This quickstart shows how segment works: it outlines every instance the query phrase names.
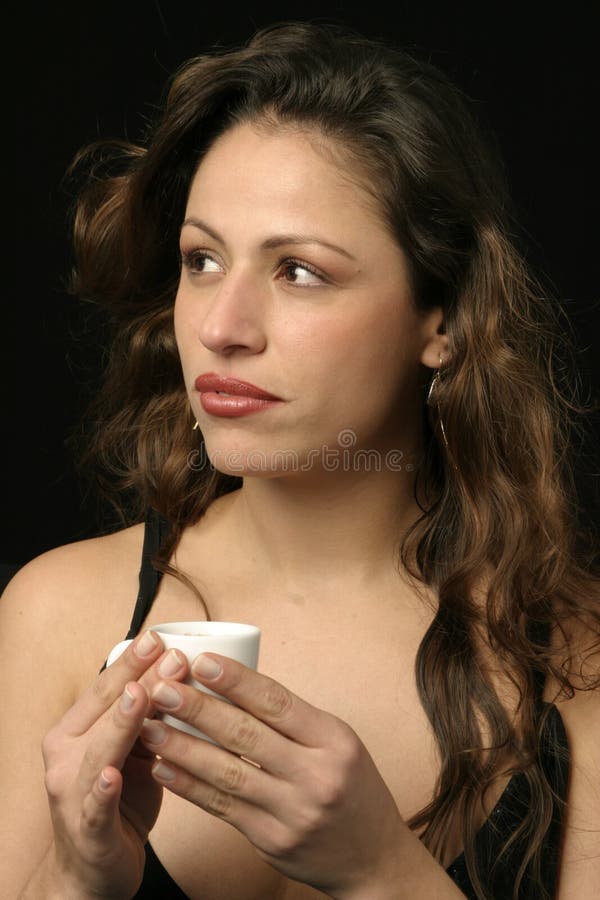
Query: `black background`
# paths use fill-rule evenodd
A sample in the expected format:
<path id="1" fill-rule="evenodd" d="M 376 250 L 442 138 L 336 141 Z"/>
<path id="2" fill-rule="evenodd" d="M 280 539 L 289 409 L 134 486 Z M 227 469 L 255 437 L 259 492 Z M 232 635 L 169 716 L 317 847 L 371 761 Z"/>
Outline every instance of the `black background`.
<path id="1" fill-rule="evenodd" d="M 213 46 L 243 43 L 257 27 L 285 19 L 344 22 L 372 37 L 390 37 L 443 68 L 476 102 L 477 115 L 495 131 L 509 171 L 512 192 L 528 239 L 527 256 L 565 304 L 578 340 L 580 373 L 597 401 L 600 393 L 597 191 L 598 146 L 594 138 L 598 99 L 596 14 L 582 4 L 551 8 L 549 4 L 397 2 L 392 11 L 372 3 L 216 5 L 186 2 L 107 2 L 24 5 L 16 11 L 15 28 L 4 33 L 4 44 L 14 41 L 18 62 L 9 74 L 10 94 L 16 101 L 14 168 L 6 171 L 6 190 L 15 189 L 12 258 L 14 277 L 3 298 L 3 359 L 8 365 L 3 406 L 3 532 L 0 562 L 22 563 L 50 547 L 91 535 L 95 528 L 89 507 L 83 505 L 65 439 L 79 418 L 97 379 L 100 363 L 100 334 L 87 309 L 66 294 L 64 285 L 69 266 L 68 193 L 61 179 L 78 147 L 98 137 L 138 137 L 172 70 L 187 58 Z M 598 518 L 597 459 L 591 456 L 600 436 L 595 418 L 586 455 L 578 462 L 581 499 L 593 520 Z"/>

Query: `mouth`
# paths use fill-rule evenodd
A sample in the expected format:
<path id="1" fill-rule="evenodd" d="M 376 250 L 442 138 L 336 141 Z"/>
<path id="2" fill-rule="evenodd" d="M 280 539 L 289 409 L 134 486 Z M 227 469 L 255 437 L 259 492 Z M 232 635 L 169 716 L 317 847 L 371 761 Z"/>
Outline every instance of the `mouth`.
<path id="1" fill-rule="evenodd" d="M 227 376 L 222 376 L 215 373 L 204 373 L 195 379 L 194 386 L 200 397 L 200 402 L 203 409 L 207 414 L 221 418 L 235 418 L 272 409 L 282 402 L 282 399 L 263 389 L 248 382 Z"/>
<path id="2" fill-rule="evenodd" d="M 238 379 L 225 376 L 221 376 L 215 373 L 205 373 L 196 378 L 194 384 L 195 389 L 200 393 L 212 393 L 226 397 L 242 397 L 260 400 L 278 401 L 282 399 L 267 391 L 252 384 Z"/>

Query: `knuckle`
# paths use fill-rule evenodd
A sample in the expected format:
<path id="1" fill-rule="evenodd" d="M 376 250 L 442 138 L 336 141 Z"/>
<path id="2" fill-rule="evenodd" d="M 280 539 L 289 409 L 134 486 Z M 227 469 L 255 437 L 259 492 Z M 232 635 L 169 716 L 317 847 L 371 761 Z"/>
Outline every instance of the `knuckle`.
<path id="1" fill-rule="evenodd" d="M 245 778 L 245 773 L 242 765 L 234 761 L 227 763 L 221 773 L 216 779 L 216 787 L 227 792 L 238 792 L 243 789 Z"/>
<path id="2" fill-rule="evenodd" d="M 57 728 L 52 728 L 43 738 L 41 743 L 42 755 L 45 764 L 49 765 L 58 752 L 60 741 Z"/>
<path id="3" fill-rule="evenodd" d="M 126 716 L 123 711 L 119 702 L 116 702 L 106 719 L 115 729 L 121 733 L 135 731 L 137 719 L 130 716 Z M 119 740 L 123 739 L 123 734 L 121 734 L 116 738 Z"/>
<path id="4" fill-rule="evenodd" d="M 193 722 L 202 712 L 205 706 L 206 695 L 201 690 L 197 690 L 193 692 L 191 699 L 184 699 L 186 718 Z M 182 711 L 178 711 L 179 715 Z"/>
<path id="5" fill-rule="evenodd" d="M 262 848 L 268 855 L 277 860 L 282 860 L 292 855 L 299 847 L 301 843 L 296 833 L 288 827 L 282 827 L 265 839 Z"/>
<path id="6" fill-rule="evenodd" d="M 154 657 L 143 658 L 137 655 L 134 648 L 136 644 L 135 639 L 125 649 L 110 668 L 117 672 L 124 670 L 119 678 L 123 679 L 123 673 L 128 680 L 137 680 L 141 671 L 145 670 L 150 663 L 150 659 Z"/>
<path id="7" fill-rule="evenodd" d="M 221 818 L 227 819 L 231 811 L 232 801 L 231 796 L 216 788 L 211 791 L 208 797 L 206 804 L 206 810 L 211 813 Z"/>
<path id="8" fill-rule="evenodd" d="M 259 741 L 259 735 L 256 722 L 253 718 L 247 715 L 242 715 L 235 720 L 230 728 L 228 746 L 236 752 L 250 754 L 256 749 Z"/>
<path id="9" fill-rule="evenodd" d="M 105 762 L 93 745 L 89 745 L 85 751 L 82 767 L 88 771 L 99 772 Z"/>
<path id="10" fill-rule="evenodd" d="M 331 812 L 337 808 L 343 803 L 348 791 L 348 787 L 356 778 L 360 777 L 360 767 L 363 756 L 363 745 L 353 729 L 345 723 L 339 721 L 339 727 L 334 735 L 329 749 L 323 752 L 319 758 L 319 763 L 311 785 L 311 793 L 315 813 L 318 817 L 319 810 L 325 813 Z"/>
<path id="11" fill-rule="evenodd" d="M 107 669 L 91 683 L 91 691 L 97 700 L 104 706 L 108 706 L 114 701 L 114 689 L 111 687 L 110 680 L 106 677 L 109 670 Z"/>
<path id="12" fill-rule="evenodd" d="M 335 739 L 335 746 L 338 765 L 343 767 L 347 770 L 353 770 L 360 760 L 362 756 L 362 744 L 355 731 L 345 723 L 340 722 L 338 733 Z"/>
<path id="13" fill-rule="evenodd" d="M 347 781 L 339 771 L 335 771 L 319 785 L 318 792 L 319 806 L 325 810 L 330 810 L 338 807 L 343 800 L 345 796 L 347 788 Z"/>
<path id="14" fill-rule="evenodd" d="M 236 689 L 242 685 L 245 677 L 245 673 L 243 669 L 237 666 L 232 666 L 228 668 L 226 676 L 228 689 Z"/>
<path id="15" fill-rule="evenodd" d="M 61 796 L 63 788 L 63 780 L 57 767 L 51 767 L 46 770 L 44 778 L 45 789 L 50 800 L 56 800 Z"/>
<path id="16" fill-rule="evenodd" d="M 303 809 L 297 812 L 296 817 L 296 827 L 298 835 L 302 835 L 304 841 L 313 841 L 329 820 L 327 815 L 328 809 L 322 806 L 306 804 Z M 302 841 L 298 836 L 296 843 L 298 847 Z"/>
<path id="17" fill-rule="evenodd" d="M 188 735 L 184 735 L 176 729 L 167 728 L 167 735 L 165 740 L 160 746 L 161 755 L 169 755 L 176 756 L 178 762 L 182 768 L 193 767 L 196 750 L 196 739 L 187 739 Z"/>
<path id="18" fill-rule="evenodd" d="M 269 718 L 276 719 L 284 719 L 288 717 L 291 712 L 293 704 L 292 695 L 281 685 L 276 682 L 272 681 L 266 687 L 263 698 L 263 711 Z"/>
<path id="19" fill-rule="evenodd" d="M 99 829 L 102 819 L 97 809 L 92 807 L 84 806 L 81 812 L 80 821 L 82 828 L 88 831 L 94 831 Z"/>

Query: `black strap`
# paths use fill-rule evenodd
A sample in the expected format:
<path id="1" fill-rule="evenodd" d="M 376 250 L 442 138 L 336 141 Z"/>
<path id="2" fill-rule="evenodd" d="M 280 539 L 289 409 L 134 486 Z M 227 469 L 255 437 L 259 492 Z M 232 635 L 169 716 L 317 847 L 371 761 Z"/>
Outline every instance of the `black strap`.
<path id="1" fill-rule="evenodd" d="M 130 625 L 126 639 L 132 639 L 137 635 L 146 616 L 150 610 L 155 597 L 162 574 L 153 568 L 151 559 L 158 551 L 169 530 L 169 523 L 157 514 L 155 510 L 149 509 L 146 515 L 141 565 L 139 573 L 139 589 Z M 106 667 L 106 660 L 99 671 L 103 672 Z"/>
<path id="2" fill-rule="evenodd" d="M 142 884 L 132 900 L 189 900 L 188 896 L 181 889 L 163 865 L 148 841 L 145 846 L 145 866 Z"/>
<path id="3" fill-rule="evenodd" d="M 163 575 L 152 566 L 152 559 L 158 551 L 169 530 L 168 522 L 164 519 L 153 509 L 148 509 L 145 520 L 145 527 L 141 566 L 139 574 L 139 589 L 128 633 L 125 639 L 132 639 L 138 634 L 143 622 L 151 608 L 162 576 Z"/>
<path id="4" fill-rule="evenodd" d="M 513 775 L 494 808 L 475 836 L 475 853 L 479 870 L 490 896 L 497 898 L 512 898 L 515 880 L 523 860 L 527 843 L 525 835 L 521 834 L 507 850 L 492 878 L 491 874 L 504 842 L 517 832 L 531 803 L 531 791 L 526 775 L 521 771 Z M 542 883 L 550 898 L 555 896 L 558 880 L 558 867 L 564 810 L 567 793 L 570 760 L 568 740 L 561 716 L 557 706 L 537 701 L 536 710 L 538 716 L 544 715 L 543 728 L 540 740 L 540 761 L 546 777 L 553 790 L 553 802 L 552 819 L 544 836 L 542 846 L 543 862 L 540 874 Z M 466 864 L 465 853 L 461 853 L 446 870 L 468 900 L 478 900 Z M 519 891 L 519 900 L 539 900 L 541 894 L 532 879 L 529 865 Z"/>

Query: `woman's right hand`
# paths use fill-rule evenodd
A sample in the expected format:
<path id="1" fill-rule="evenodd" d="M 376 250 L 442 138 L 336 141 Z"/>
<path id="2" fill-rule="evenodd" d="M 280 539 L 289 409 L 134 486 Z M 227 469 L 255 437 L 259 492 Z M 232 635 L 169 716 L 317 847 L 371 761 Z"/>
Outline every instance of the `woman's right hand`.
<path id="1" fill-rule="evenodd" d="M 46 775 L 45 780 L 54 831 L 52 857 L 47 858 L 52 886 L 60 896 L 82 898 L 91 897 L 129 900 L 137 892 L 143 876 L 144 845 L 158 815 L 162 798 L 162 789 L 150 775 L 154 757 L 137 740 L 145 716 L 152 714 L 148 698 L 156 682 L 170 672 L 167 677 L 179 679 L 188 675 L 188 664 L 183 654 L 172 650 L 165 654 L 159 638 L 152 632 L 146 632 L 133 642 L 110 668 L 105 669 L 45 737 L 42 746 Z"/>

